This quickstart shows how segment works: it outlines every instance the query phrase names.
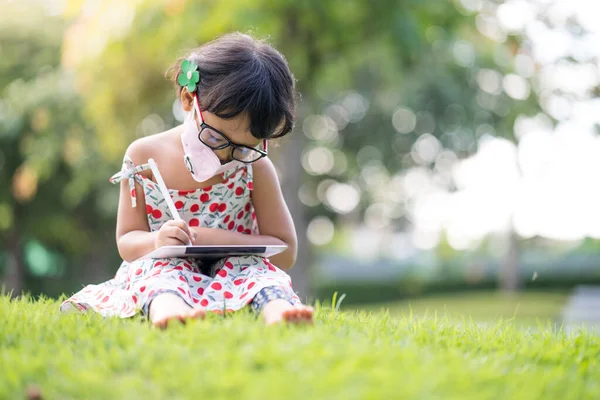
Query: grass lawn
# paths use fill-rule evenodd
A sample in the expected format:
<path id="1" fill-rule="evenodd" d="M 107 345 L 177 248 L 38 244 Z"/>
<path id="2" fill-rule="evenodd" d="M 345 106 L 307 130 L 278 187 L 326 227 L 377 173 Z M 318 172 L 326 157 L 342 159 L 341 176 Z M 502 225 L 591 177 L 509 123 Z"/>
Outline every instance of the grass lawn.
<path id="1" fill-rule="evenodd" d="M 519 326 L 533 326 L 553 324 L 560 324 L 562 310 L 567 300 L 568 292 L 526 292 L 510 295 L 495 291 L 476 292 L 449 294 L 423 297 L 391 303 L 375 304 L 359 308 L 377 313 L 388 310 L 391 316 L 409 316 L 412 311 L 412 316 L 434 316 L 437 312 L 437 316 L 446 316 L 453 320 L 472 319 L 476 322 L 495 322 L 499 319 L 507 320 Z"/>
<path id="2" fill-rule="evenodd" d="M 363 311 L 336 312 L 325 308 L 318 309 L 315 326 L 302 328 L 281 326 L 266 327 L 246 313 L 225 317 L 215 316 L 164 331 L 153 329 L 141 319 L 102 319 L 96 315 L 58 315 L 56 301 L 12 301 L 0 296 L 0 399 L 26 399 L 26 391 L 36 388 L 44 399 L 283 399 L 600 399 L 600 339 L 584 331 L 568 335 L 556 330 L 531 331 L 501 322 L 483 326 L 468 322 L 457 322 L 445 317 L 420 319 L 390 314 L 368 314 Z"/>

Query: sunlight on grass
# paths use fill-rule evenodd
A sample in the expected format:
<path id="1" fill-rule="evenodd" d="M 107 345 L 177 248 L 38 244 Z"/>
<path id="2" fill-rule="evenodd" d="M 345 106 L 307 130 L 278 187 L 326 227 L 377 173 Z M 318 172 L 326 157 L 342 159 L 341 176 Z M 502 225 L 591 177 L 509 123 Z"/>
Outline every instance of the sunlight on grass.
<path id="1" fill-rule="evenodd" d="M 357 308 L 378 313 L 389 311 L 392 316 L 405 316 L 411 313 L 415 316 L 431 316 L 435 315 L 446 316 L 451 320 L 470 319 L 476 322 L 492 322 L 500 319 L 513 321 L 520 326 L 534 326 L 552 324 L 560 324 L 560 314 L 567 299 L 567 294 L 552 292 L 527 292 L 510 295 L 499 292 L 475 292 L 466 293 L 439 295 L 405 300 L 397 302 L 370 305 Z"/>
<path id="2" fill-rule="evenodd" d="M 445 317 L 421 318 L 355 311 L 337 312 L 330 308 L 317 307 L 316 326 L 303 328 L 282 326 L 266 327 L 247 312 L 226 317 L 211 315 L 206 321 L 196 321 L 164 331 L 153 329 L 142 319 L 103 319 L 94 314 L 57 314 L 58 303 L 51 300 L 32 301 L 26 299 L 13 302 L 0 296 L 0 399 L 22 398 L 29 387 L 39 388 L 44 399 L 163 399 L 167 398 L 330 399 L 400 398 L 405 399 L 459 398 L 464 399 L 565 399 L 600 398 L 600 339 L 584 331 L 568 334 L 554 328 L 537 331 L 518 328 L 501 322 L 484 326 L 464 321 L 456 323 Z"/>

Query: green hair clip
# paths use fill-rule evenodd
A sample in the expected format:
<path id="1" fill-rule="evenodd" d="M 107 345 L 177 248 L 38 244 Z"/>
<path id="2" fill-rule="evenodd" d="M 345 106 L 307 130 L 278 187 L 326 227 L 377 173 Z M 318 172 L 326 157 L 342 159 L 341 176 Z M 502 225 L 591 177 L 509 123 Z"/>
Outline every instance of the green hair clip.
<path id="1" fill-rule="evenodd" d="M 188 92 L 192 93 L 196 91 L 197 84 L 200 80 L 200 74 L 198 70 L 198 65 L 193 62 L 188 60 L 184 60 L 181 65 L 181 72 L 178 77 L 178 83 L 183 87 L 187 87 Z"/>

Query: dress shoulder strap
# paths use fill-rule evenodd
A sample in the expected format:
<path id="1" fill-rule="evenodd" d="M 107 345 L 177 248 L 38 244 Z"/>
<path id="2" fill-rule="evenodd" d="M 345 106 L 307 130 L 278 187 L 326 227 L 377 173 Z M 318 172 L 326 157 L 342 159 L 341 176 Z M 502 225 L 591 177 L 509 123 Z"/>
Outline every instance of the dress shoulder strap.
<path id="1" fill-rule="evenodd" d="M 136 207 L 135 177 L 135 175 L 145 170 L 151 169 L 148 163 L 137 166 L 135 166 L 133 162 L 129 156 L 125 155 L 123 162 L 121 171 L 113 175 L 109 180 L 111 183 L 116 184 L 126 179 L 128 180 L 129 184 L 130 194 L 132 203 L 132 207 Z"/>

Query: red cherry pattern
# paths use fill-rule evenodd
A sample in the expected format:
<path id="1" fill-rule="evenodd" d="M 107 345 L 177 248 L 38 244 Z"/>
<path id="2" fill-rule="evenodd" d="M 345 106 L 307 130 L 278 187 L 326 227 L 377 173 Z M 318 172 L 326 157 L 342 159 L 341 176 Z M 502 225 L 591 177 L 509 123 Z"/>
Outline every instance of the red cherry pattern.
<path id="1" fill-rule="evenodd" d="M 227 308 L 224 312 L 233 312 L 251 301 L 255 292 L 266 286 L 279 285 L 286 288 L 291 286 L 290 279 L 267 260 L 259 261 L 255 258 L 236 257 L 225 261 L 213 279 L 200 273 L 196 264 L 189 259 L 185 261 L 174 259 L 144 260 L 130 263 L 127 270 L 119 270 L 109 285 L 104 284 L 88 286 L 71 298 L 77 308 L 84 309 L 83 304 L 89 304 L 94 309 L 101 313 L 119 314 L 123 317 L 132 316 L 137 312 L 159 291 L 174 290 L 191 303 L 204 307 L 211 311 L 223 312 L 223 301 L 227 300 Z M 175 206 L 191 227 L 208 226 L 216 226 L 244 234 L 251 234 L 256 216 L 250 200 L 250 191 L 254 188 L 248 174 L 235 172 L 221 184 L 190 191 L 172 191 Z M 145 206 L 149 224 L 152 231 L 158 230 L 170 214 L 156 185 L 146 182 L 144 186 Z M 116 294 L 126 290 L 128 297 L 116 296 Z"/>
<path id="2" fill-rule="evenodd" d="M 152 212 L 152 217 L 156 219 L 160 219 L 162 216 L 162 212 L 160 210 L 156 209 L 155 208 Z"/>

